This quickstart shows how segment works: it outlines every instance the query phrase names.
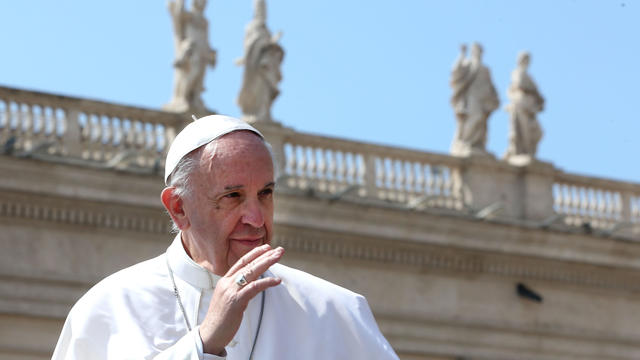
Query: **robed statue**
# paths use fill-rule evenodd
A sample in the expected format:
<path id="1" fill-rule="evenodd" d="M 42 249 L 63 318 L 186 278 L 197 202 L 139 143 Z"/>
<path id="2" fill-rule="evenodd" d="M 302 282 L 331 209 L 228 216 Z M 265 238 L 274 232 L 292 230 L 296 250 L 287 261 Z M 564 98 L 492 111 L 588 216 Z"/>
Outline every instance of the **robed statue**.
<path id="1" fill-rule="evenodd" d="M 519 158 L 524 161 L 531 161 L 535 156 L 538 144 L 542 137 L 542 130 L 536 115 L 544 109 L 544 98 L 540 93 L 535 83 L 528 73 L 528 67 L 530 63 L 530 54 L 527 52 L 523 52 L 518 55 L 517 66 L 511 75 L 511 82 L 508 92 L 508 97 L 510 101 L 506 108 L 510 115 L 510 125 L 509 144 L 505 156 L 506 159 L 512 159 Z"/>
<path id="2" fill-rule="evenodd" d="M 255 16 L 246 27 L 244 43 L 244 55 L 237 63 L 244 66 L 244 71 L 242 85 L 237 101 L 242 111 L 244 120 L 250 122 L 259 122 L 272 121 L 271 114 L 271 107 L 273 102 L 279 94 L 278 85 L 282 78 L 280 67 L 284 56 L 284 51 L 278 43 L 281 33 L 272 36 L 266 25 L 266 5 L 264 0 L 255 0 L 254 5 Z"/>
<path id="3" fill-rule="evenodd" d="M 204 9 L 206 5 L 206 0 L 192 0 L 190 11 L 185 10 L 184 0 L 175 0 L 168 3 L 169 11 L 172 18 L 174 33 L 175 59 L 173 65 L 175 70 L 174 75 L 174 81 L 173 96 L 170 102 L 163 107 L 166 110 L 177 112 L 189 112 L 199 114 L 203 114 L 207 112 L 201 96 L 204 91 L 204 79 L 207 66 L 215 67 L 217 55 L 216 51 L 209 46 L 208 35 L 208 22 L 204 16 Z"/>
<path id="4" fill-rule="evenodd" d="M 457 125 L 451 148 L 452 155 L 465 156 L 476 154 L 488 154 L 485 149 L 487 138 L 487 123 L 489 115 L 499 107 L 499 100 L 488 68 L 482 64 L 482 48 L 480 44 L 473 42 L 470 58 L 466 57 L 466 45 L 462 45 L 460 54 L 453 67 L 450 82 L 453 92 L 451 102 L 456 117 Z"/>

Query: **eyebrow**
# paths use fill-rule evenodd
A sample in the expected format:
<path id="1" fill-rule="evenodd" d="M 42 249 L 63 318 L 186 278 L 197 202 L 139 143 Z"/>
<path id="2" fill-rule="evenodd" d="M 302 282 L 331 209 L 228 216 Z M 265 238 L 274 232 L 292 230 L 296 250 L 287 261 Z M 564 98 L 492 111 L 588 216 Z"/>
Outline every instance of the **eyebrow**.
<path id="1" fill-rule="evenodd" d="M 229 185 L 224 187 L 225 190 L 235 190 L 240 189 L 244 187 L 243 185 Z M 274 187 L 275 186 L 275 182 L 272 181 L 264 185 L 264 188 L 270 187 Z"/>

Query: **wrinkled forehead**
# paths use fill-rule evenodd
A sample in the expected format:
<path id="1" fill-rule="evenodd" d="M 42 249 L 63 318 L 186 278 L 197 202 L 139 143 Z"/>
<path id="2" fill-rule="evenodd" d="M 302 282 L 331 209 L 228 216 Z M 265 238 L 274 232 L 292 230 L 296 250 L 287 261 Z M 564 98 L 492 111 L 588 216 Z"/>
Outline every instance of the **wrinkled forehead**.
<path id="1" fill-rule="evenodd" d="M 267 144 L 261 136 L 251 131 L 243 130 L 239 130 L 224 135 L 214 140 L 203 146 L 202 159 L 227 158 L 238 158 L 237 160 L 257 158 L 263 157 L 266 153 L 271 158 L 271 154 Z"/>
<path id="2" fill-rule="evenodd" d="M 274 164 L 269 148 L 263 139 L 251 132 L 242 131 L 228 134 L 203 146 L 197 157 L 198 164 L 195 174 L 198 183 L 202 186 L 207 183 L 209 187 L 214 184 L 243 186 L 253 181 L 259 182 L 261 186 L 274 181 Z M 226 182 L 230 184 L 221 184 Z"/>

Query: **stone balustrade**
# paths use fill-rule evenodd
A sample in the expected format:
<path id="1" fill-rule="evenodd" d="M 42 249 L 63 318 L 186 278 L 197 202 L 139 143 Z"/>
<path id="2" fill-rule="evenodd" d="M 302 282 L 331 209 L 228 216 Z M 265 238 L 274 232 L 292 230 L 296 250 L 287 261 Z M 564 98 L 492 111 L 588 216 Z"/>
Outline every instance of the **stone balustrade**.
<path id="1" fill-rule="evenodd" d="M 460 160 L 454 157 L 377 145 L 307 134 L 294 133 L 284 137 L 283 143 L 285 158 L 284 170 L 286 186 L 329 193 L 336 198 L 351 195 L 394 203 L 401 203 L 412 207 L 427 206 L 454 209 L 462 209 L 463 205 L 461 196 L 453 175 L 459 167 Z"/>
<path id="2" fill-rule="evenodd" d="M 516 166 L 488 157 L 465 158 L 301 133 L 274 123 L 262 124 L 258 126 L 273 146 L 274 155 L 279 165 L 279 185 L 286 188 L 324 196 L 333 201 L 359 199 L 378 206 L 391 206 L 417 210 L 429 208 L 475 216 L 484 219 L 491 217 L 531 221 L 545 227 L 557 223 L 611 234 L 630 230 L 634 237 L 640 235 L 640 184 L 568 174 L 546 163 L 535 162 L 527 166 Z M 31 156 L 46 160 L 79 162 L 90 166 L 161 174 L 167 146 L 178 132 L 190 119 L 185 115 L 38 92 L 0 87 L 0 153 L 18 156 Z"/>
<path id="3" fill-rule="evenodd" d="M 55 95 L 39 92 L 0 87 L 0 143 L 3 147 L 0 152 L 26 156 L 50 157 L 59 159 L 82 160 L 89 164 L 111 168 L 121 168 L 156 169 L 161 166 L 168 145 L 185 120 L 185 116 L 171 113 L 84 99 Z"/>
<path id="4" fill-rule="evenodd" d="M 553 188 L 554 198 L 554 209 L 556 213 L 564 216 L 565 222 L 570 225 L 606 229 L 610 231 L 616 231 L 621 228 L 640 224 L 640 185 L 591 177 L 582 176 L 556 171 Z"/>

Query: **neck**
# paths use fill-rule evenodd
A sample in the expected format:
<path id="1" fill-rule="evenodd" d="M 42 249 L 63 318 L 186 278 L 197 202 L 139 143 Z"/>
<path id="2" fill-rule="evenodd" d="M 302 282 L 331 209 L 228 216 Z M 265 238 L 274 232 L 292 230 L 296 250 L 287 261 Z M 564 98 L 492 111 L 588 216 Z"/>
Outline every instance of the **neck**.
<path id="1" fill-rule="evenodd" d="M 223 276 L 225 274 L 219 274 L 215 270 L 213 264 L 205 258 L 198 258 L 194 257 L 193 253 L 203 253 L 202 251 L 198 251 L 193 247 L 194 241 L 188 241 L 189 235 L 182 231 L 180 234 L 182 246 L 187 254 L 195 263 L 199 265 L 205 269 L 209 272 L 219 276 Z"/>

